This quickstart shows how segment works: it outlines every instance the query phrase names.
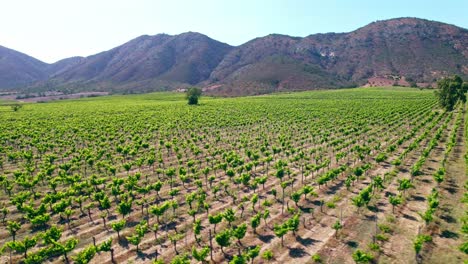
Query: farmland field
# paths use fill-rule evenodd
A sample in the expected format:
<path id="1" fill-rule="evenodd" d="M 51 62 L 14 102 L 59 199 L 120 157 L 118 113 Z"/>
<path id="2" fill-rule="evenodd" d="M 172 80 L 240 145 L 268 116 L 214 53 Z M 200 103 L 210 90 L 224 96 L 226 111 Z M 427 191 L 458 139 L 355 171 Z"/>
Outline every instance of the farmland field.
<path id="1" fill-rule="evenodd" d="M 110 96 L 24 105 L 19 111 L 13 112 L 10 106 L 0 106 L 0 240 L 3 247 L 0 263 L 62 263 L 68 261 L 72 263 L 150 263 L 156 260 L 175 263 L 211 261 L 221 263 L 230 261 L 262 263 L 312 263 L 321 261 L 329 263 L 350 263 L 368 258 L 380 263 L 441 263 L 461 263 L 467 258 L 459 249 L 465 238 L 461 231 L 466 208 L 462 201 L 466 179 L 465 150 L 465 105 L 460 105 L 451 113 L 438 108 L 433 91 L 404 88 L 359 88 L 342 90 L 276 94 L 263 96 L 232 98 L 202 98 L 200 106 L 189 106 L 181 93 L 157 93 L 142 95 Z"/>

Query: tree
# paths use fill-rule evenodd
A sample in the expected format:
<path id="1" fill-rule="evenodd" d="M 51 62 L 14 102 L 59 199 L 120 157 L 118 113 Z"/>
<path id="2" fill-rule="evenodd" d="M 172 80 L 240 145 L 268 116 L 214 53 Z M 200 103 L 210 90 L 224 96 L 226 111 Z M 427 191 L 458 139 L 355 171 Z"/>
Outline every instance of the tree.
<path id="1" fill-rule="evenodd" d="M 96 247 L 93 246 L 95 245 L 90 245 L 81 251 L 75 256 L 73 258 L 74 262 L 78 264 L 85 264 L 90 262 L 95 255 L 96 253 Z"/>
<path id="2" fill-rule="evenodd" d="M 232 231 L 228 229 L 218 233 L 215 237 L 215 240 L 220 247 L 221 247 L 221 251 L 225 254 L 223 248 L 229 246 L 230 244 L 231 232 Z"/>
<path id="3" fill-rule="evenodd" d="M 262 214 L 257 214 L 251 218 L 251 225 L 254 231 L 255 234 L 256 232 L 256 228 L 260 225 L 261 215 Z"/>
<path id="4" fill-rule="evenodd" d="M 231 228 L 231 223 L 236 219 L 234 210 L 231 208 L 227 208 L 223 213 L 223 217 L 228 223 Z"/>
<path id="5" fill-rule="evenodd" d="M 250 259 L 252 264 L 254 260 L 259 254 L 260 252 L 260 245 L 259 247 L 258 245 L 254 247 L 249 249 L 247 253 L 247 255 Z"/>
<path id="6" fill-rule="evenodd" d="M 162 216 L 166 211 L 169 207 L 169 203 L 167 201 L 160 205 L 161 206 L 155 205 L 151 206 L 149 210 L 152 215 L 156 215 L 158 225 L 159 223 L 160 225 L 160 216 Z"/>
<path id="7" fill-rule="evenodd" d="M 335 237 L 338 237 L 338 231 L 343 228 L 342 224 L 341 224 L 340 220 L 338 220 L 333 224 L 332 228 L 336 230 Z"/>
<path id="8" fill-rule="evenodd" d="M 286 225 L 288 230 L 292 231 L 295 236 L 295 232 L 298 230 L 300 222 L 300 218 L 299 214 L 295 214 L 294 216 L 287 220 Z"/>
<path id="9" fill-rule="evenodd" d="M 240 240 L 245 236 L 247 229 L 247 225 L 244 223 L 243 223 L 232 230 L 232 235 L 236 238 L 237 238 L 239 246 L 240 245 L 242 245 L 241 241 Z"/>
<path id="10" fill-rule="evenodd" d="M 458 101 L 466 102 L 466 96 L 465 94 L 468 90 L 468 84 L 461 79 L 461 77 L 455 75 L 451 77 L 444 78 L 438 81 L 437 84 L 438 91 L 436 91 L 436 96 L 441 107 L 442 107 L 448 111 L 452 111 L 454 107 Z"/>
<path id="11" fill-rule="evenodd" d="M 143 237 L 138 234 L 134 234 L 134 235 L 127 237 L 126 236 L 127 239 L 131 244 L 136 246 L 136 250 L 138 253 L 139 249 L 139 245 L 141 242 L 142 238 Z"/>
<path id="12" fill-rule="evenodd" d="M 399 184 L 398 190 L 403 192 L 403 197 L 404 195 L 406 190 L 411 189 L 409 188 L 414 188 L 414 186 L 409 179 L 400 179 L 398 180 Z"/>
<path id="13" fill-rule="evenodd" d="M 169 234 L 169 239 L 172 243 L 174 248 L 175 253 L 178 255 L 179 255 L 179 252 L 177 250 L 177 241 L 181 240 L 184 236 L 184 234 L 175 232 L 174 234 L 170 235 Z"/>
<path id="14" fill-rule="evenodd" d="M 277 237 L 281 238 L 281 245 L 284 246 L 284 236 L 289 230 L 287 225 L 275 225 L 274 228 L 274 232 Z"/>
<path id="15" fill-rule="evenodd" d="M 262 255 L 262 259 L 263 259 L 269 262 L 272 258 L 273 259 L 274 256 L 271 250 L 265 250 Z"/>
<path id="16" fill-rule="evenodd" d="M 19 229 L 21 228 L 21 224 L 19 222 L 13 221 L 7 221 L 7 229 L 11 236 L 12 236 L 13 240 L 14 242 L 15 240 L 16 234 Z"/>
<path id="17" fill-rule="evenodd" d="M 395 195 L 391 195 L 390 197 L 389 195 L 389 201 L 392 206 L 392 213 L 394 213 L 394 208 L 402 203 L 402 199 L 400 195 L 396 196 Z"/>
<path id="18" fill-rule="evenodd" d="M 18 104 L 12 104 L 11 107 L 14 112 L 16 112 L 23 107 L 23 105 L 16 103 Z"/>
<path id="19" fill-rule="evenodd" d="M 75 248 L 78 243 L 78 240 L 74 238 L 72 238 L 68 240 L 63 244 L 53 241 L 53 243 L 55 246 L 55 251 L 63 255 L 65 260 L 65 263 L 69 263 L 68 254 L 70 252 Z"/>
<path id="20" fill-rule="evenodd" d="M 438 169 L 433 175 L 434 180 L 436 181 L 438 185 L 442 182 L 443 182 L 445 174 L 445 168 L 442 167 Z"/>
<path id="21" fill-rule="evenodd" d="M 124 228 L 126 224 L 126 220 L 124 219 L 122 219 L 122 220 L 111 223 L 111 228 L 115 231 L 116 231 L 118 235 L 118 239 L 120 240 L 120 231 Z"/>
<path id="22" fill-rule="evenodd" d="M 199 88 L 195 87 L 191 87 L 187 90 L 186 95 L 187 100 L 188 98 L 188 104 L 191 105 L 197 105 L 198 103 L 199 97 L 201 96 L 202 92 L 203 91 Z"/>
<path id="23" fill-rule="evenodd" d="M 297 192 L 293 192 L 291 195 L 291 198 L 294 202 L 297 208 L 298 206 L 299 208 L 298 203 L 302 194 L 302 192 L 300 191 L 295 191 Z"/>
<path id="24" fill-rule="evenodd" d="M 352 256 L 353 260 L 357 263 L 367 263 L 373 260 L 373 256 L 369 254 L 358 249 L 352 254 Z"/>
<path id="25" fill-rule="evenodd" d="M 130 201 L 121 201 L 118 205 L 117 211 L 122 215 L 122 219 L 123 218 L 128 214 L 131 212 L 132 204 L 132 200 L 128 200 Z"/>
<path id="26" fill-rule="evenodd" d="M 200 240 L 201 239 L 197 236 L 200 235 L 202 228 L 201 221 L 202 220 L 198 219 L 194 221 L 193 226 L 194 235 L 197 242 L 198 244 Z"/>
<path id="27" fill-rule="evenodd" d="M 192 248 L 192 256 L 194 259 L 203 263 L 207 263 L 207 261 L 205 260 L 208 255 L 210 251 L 209 247 L 206 246 L 199 250 L 196 249 L 194 245 Z"/>
<path id="28" fill-rule="evenodd" d="M 11 249 L 12 249 L 19 253 L 23 253 L 24 254 L 24 258 L 26 259 L 28 255 L 27 256 L 27 251 L 31 248 L 33 248 L 37 243 L 38 238 L 34 236 L 32 237 L 26 237 L 21 241 L 15 241 L 7 242 L 6 245 L 8 247 Z"/>
<path id="29" fill-rule="evenodd" d="M 219 213 L 215 215 L 211 215 L 211 213 L 208 217 L 209 221 L 210 224 L 214 225 L 214 229 L 213 230 L 215 234 L 216 232 L 216 225 L 220 223 L 221 222 L 223 218 L 223 214 L 221 213 Z"/>
<path id="30" fill-rule="evenodd" d="M 414 243 L 414 247 L 416 254 L 416 256 L 418 256 L 422 248 L 423 243 L 432 241 L 432 237 L 428 235 L 418 235 L 415 240 Z"/>

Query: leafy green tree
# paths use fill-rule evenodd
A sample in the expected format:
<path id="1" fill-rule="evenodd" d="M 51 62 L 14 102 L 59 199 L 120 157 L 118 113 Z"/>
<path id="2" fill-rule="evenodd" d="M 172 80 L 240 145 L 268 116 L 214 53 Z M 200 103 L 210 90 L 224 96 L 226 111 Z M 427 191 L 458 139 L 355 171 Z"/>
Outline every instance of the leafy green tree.
<path id="1" fill-rule="evenodd" d="M 7 229 L 10 234 L 12 237 L 13 241 L 15 241 L 17 231 L 21 228 L 21 224 L 19 222 L 13 221 L 7 221 Z"/>
<path id="2" fill-rule="evenodd" d="M 190 260 L 188 256 L 185 254 L 183 255 L 178 255 L 173 258 L 170 263 L 171 264 L 190 264 Z M 157 263 L 161 263 L 159 260 Z M 162 263 L 164 263 L 163 261 Z"/>
<path id="3" fill-rule="evenodd" d="M 452 111 L 454 107 L 458 101 L 466 102 L 466 95 L 465 95 L 468 90 L 468 84 L 461 79 L 461 77 L 455 75 L 451 77 L 444 78 L 438 81 L 437 84 L 438 91 L 436 91 L 436 96 L 441 107 L 442 107 L 448 111 Z"/>
<path id="4" fill-rule="evenodd" d="M 391 195 L 390 197 L 389 195 L 389 202 L 392 206 L 392 213 L 394 213 L 394 208 L 402 203 L 402 197 L 400 195 L 396 196 L 395 195 Z"/>
<path id="5" fill-rule="evenodd" d="M 184 234 L 182 233 L 176 233 L 178 232 L 175 233 L 171 235 L 169 235 L 169 239 L 172 243 L 174 248 L 174 250 L 177 255 L 179 254 L 177 250 L 177 241 L 181 240 L 184 236 Z"/>
<path id="6" fill-rule="evenodd" d="M 95 255 L 97 250 L 96 251 L 96 247 L 93 246 L 95 245 L 91 245 L 82 250 L 76 255 L 73 258 L 76 264 L 86 264 L 90 262 Z"/>
<path id="7" fill-rule="evenodd" d="M 122 219 L 123 218 L 131 212 L 132 206 L 132 201 L 131 199 L 127 201 L 121 201 L 118 205 L 118 209 L 117 207 L 118 212 L 122 215 Z"/>
<path id="8" fill-rule="evenodd" d="M 24 106 L 18 103 L 15 104 L 13 104 L 12 103 L 11 108 L 14 112 L 16 112 Z"/>
<path id="9" fill-rule="evenodd" d="M 295 236 L 295 232 L 299 229 L 300 220 L 300 216 L 299 214 L 295 214 L 294 216 L 287 220 L 287 222 L 285 223 L 288 229 L 288 230 L 292 231 Z"/>
<path id="10" fill-rule="evenodd" d="M 223 249 L 223 248 L 229 246 L 231 242 L 230 243 L 231 235 L 231 230 L 227 229 L 225 230 L 220 232 L 215 236 L 215 240 L 220 247 L 221 247 L 221 251 L 222 251 L 224 255 L 225 253 Z"/>
<path id="11" fill-rule="evenodd" d="M 196 219 L 194 223 L 193 224 L 193 229 L 195 238 L 198 243 L 199 243 L 200 239 L 198 236 L 202 233 L 201 232 L 202 228 L 201 221 L 200 219 Z"/>
<path id="12" fill-rule="evenodd" d="M 135 246 L 136 246 L 136 251 L 139 252 L 139 245 L 141 242 L 142 238 L 143 237 L 138 234 L 134 234 L 134 235 L 126 237 L 129 243 Z"/>
<path id="13" fill-rule="evenodd" d="M 207 257 L 210 251 L 209 247 L 207 246 L 206 246 L 199 250 L 198 251 L 194 245 L 192 248 L 192 256 L 194 259 L 203 263 L 208 263 L 206 260 Z"/>
<path id="14" fill-rule="evenodd" d="M 284 248 L 284 235 L 286 235 L 289 230 L 288 226 L 283 224 L 284 225 L 278 225 L 277 223 L 274 227 L 274 232 L 277 237 L 281 238 L 281 244 Z"/>
<path id="15" fill-rule="evenodd" d="M 209 223 L 213 225 L 214 225 L 214 227 L 213 231 L 216 235 L 216 225 L 220 223 L 221 222 L 223 218 L 223 214 L 221 213 L 217 213 L 219 214 L 211 215 L 211 213 L 208 217 Z"/>
<path id="16" fill-rule="evenodd" d="M 398 190 L 403 192 L 403 197 L 406 191 L 407 190 L 411 188 L 414 188 L 414 186 L 409 179 L 400 179 L 398 180 L 399 184 Z"/>
<path id="17" fill-rule="evenodd" d="M 357 263 L 367 263 L 371 262 L 374 258 L 371 254 L 365 252 L 360 250 L 361 249 L 357 249 L 352 255 L 353 260 Z"/>
<path id="18" fill-rule="evenodd" d="M 42 237 L 44 244 L 49 245 L 53 245 L 54 243 L 55 242 L 59 240 L 62 234 L 62 230 L 56 226 L 54 225 L 42 234 Z"/>
<path id="19" fill-rule="evenodd" d="M 231 208 L 227 208 L 223 213 L 223 217 L 228 223 L 231 228 L 231 223 L 236 219 L 234 210 Z"/>
<path id="20" fill-rule="evenodd" d="M 62 255 L 63 255 L 64 258 L 66 263 L 69 263 L 68 254 L 70 252 L 75 249 L 75 248 L 78 243 L 78 239 L 74 238 L 70 238 L 72 239 L 68 239 L 64 244 L 59 243 L 54 241 L 55 248 L 54 251 Z"/>
<path id="21" fill-rule="evenodd" d="M 445 174 L 445 168 L 442 167 L 438 169 L 433 175 L 434 180 L 436 181 L 438 185 L 443 182 Z"/>
<path id="22" fill-rule="evenodd" d="M 251 263 L 253 263 L 255 258 L 259 256 L 260 250 L 261 249 L 259 245 L 256 246 L 251 248 L 247 251 L 247 255 L 249 259 L 250 257 Z"/>
<path id="23" fill-rule="evenodd" d="M 340 220 L 338 220 L 333 224 L 332 228 L 336 230 L 335 235 L 335 237 L 338 237 L 338 231 L 343 228 L 343 227 Z"/>
<path id="24" fill-rule="evenodd" d="M 34 237 L 25 237 L 23 240 L 19 241 L 11 241 L 6 243 L 5 246 L 10 248 L 10 249 L 14 250 L 19 253 L 23 253 L 25 260 L 28 256 L 27 251 L 32 248 L 37 244 L 37 240 L 38 240 L 36 236 L 32 236 Z"/>
<path id="25" fill-rule="evenodd" d="M 195 87 L 191 87 L 187 89 L 186 96 L 189 105 L 197 105 L 200 97 L 202 94 L 202 90 L 199 88 Z"/>
<path id="26" fill-rule="evenodd" d="M 432 241 L 432 237 L 428 235 L 418 235 L 414 241 L 414 243 L 413 243 L 416 254 L 418 256 L 421 250 L 424 243 Z"/>
<path id="27" fill-rule="evenodd" d="M 159 205 L 155 205 L 151 206 L 149 210 L 152 215 L 156 215 L 158 225 L 159 223 L 160 225 L 160 218 L 166 211 L 169 207 L 169 203 L 167 201 L 162 204 L 158 206 Z"/>
<path id="28" fill-rule="evenodd" d="M 251 219 L 251 227 L 253 228 L 254 232 L 255 233 L 256 233 L 256 229 L 260 224 L 261 218 L 261 214 L 258 214 L 254 215 Z"/>
<path id="29" fill-rule="evenodd" d="M 229 264 L 246 264 L 247 262 L 247 257 L 242 254 L 240 255 L 235 255 L 232 259 L 230 262 L 229 260 Z"/>
<path id="30" fill-rule="evenodd" d="M 232 229 L 232 236 L 233 236 L 238 239 L 238 244 L 242 244 L 240 240 L 245 236 L 247 229 L 247 225 L 244 223 Z"/>
<path id="31" fill-rule="evenodd" d="M 271 250 L 265 250 L 262 255 L 262 259 L 266 260 L 268 262 L 273 259 L 274 256 Z"/>
<path id="32" fill-rule="evenodd" d="M 293 192 L 291 195 L 291 198 L 294 202 L 297 208 L 298 206 L 299 208 L 298 203 L 302 194 L 302 192 L 300 191 L 295 191 L 297 192 Z"/>
<path id="33" fill-rule="evenodd" d="M 111 228 L 115 231 L 116 231 L 118 235 L 118 239 L 120 240 L 120 231 L 122 231 L 126 224 L 126 220 L 124 219 L 123 219 L 122 220 L 111 223 Z"/>

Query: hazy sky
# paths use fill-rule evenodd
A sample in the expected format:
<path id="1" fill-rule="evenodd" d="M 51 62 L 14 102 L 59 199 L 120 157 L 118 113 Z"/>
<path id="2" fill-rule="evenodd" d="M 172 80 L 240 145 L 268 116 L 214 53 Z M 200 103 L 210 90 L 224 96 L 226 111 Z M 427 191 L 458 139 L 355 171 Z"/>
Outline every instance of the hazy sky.
<path id="1" fill-rule="evenodd" d="M 233 45 L 239 45 L 253 38 L 273 33 L 286 34 L 296 36 L 304 36 L 315 33 L 338 32 L 347 32 L 363 26 L 373 21 L 405 16 L 424 18 L 448 23 L 468 28 L 468 0 L 446 0 L 442 1 L 420 0 L 290 0 L 234 0 L 230 1 L 220 0 L 105 0 L 0 0 L 0 45 L 17 50 L 49 63 L 71 56 L 88 56 L 115 47 L 143 34 L 153 35 L 160 33 L 176 34 L 188 31 L 196 31 L 223 42 Z"/>

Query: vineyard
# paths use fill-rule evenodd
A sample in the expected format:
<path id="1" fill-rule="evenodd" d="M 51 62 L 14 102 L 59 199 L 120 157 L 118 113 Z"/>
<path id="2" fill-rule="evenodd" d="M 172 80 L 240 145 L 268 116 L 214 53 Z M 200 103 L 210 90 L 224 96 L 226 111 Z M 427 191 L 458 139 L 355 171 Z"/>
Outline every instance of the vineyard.
<path id="1" fill-rule="evenodd" d="M 0 104 L 0 226 L 1 263 L 290 263 L 294 261 L 298 263 L 463 263 L 468 252 L 468 233 L 465 150 L 465 105 L 458 104 L 453 112 L 446 112 L 438 107 L 433 91 L 404 88 L 360 88 L 331 91 L 318 91 L 235 98 L 202 98 L 198 106 L 188 106 L 183 94 L 157 93 L 142 95 L 111 96 L 25 105 L 17 111 Z"/>

